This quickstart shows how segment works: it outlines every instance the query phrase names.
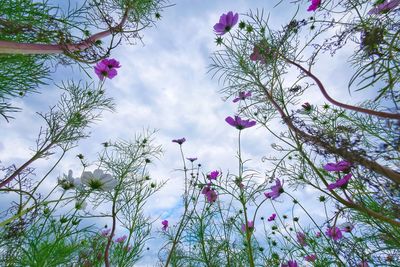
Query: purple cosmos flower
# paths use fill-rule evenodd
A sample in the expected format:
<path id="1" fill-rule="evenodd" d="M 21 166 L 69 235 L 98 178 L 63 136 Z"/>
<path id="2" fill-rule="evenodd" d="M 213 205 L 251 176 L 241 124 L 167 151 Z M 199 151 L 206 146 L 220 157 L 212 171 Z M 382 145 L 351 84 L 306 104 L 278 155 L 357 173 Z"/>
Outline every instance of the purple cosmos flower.
<path id="1" fill-rule="evenodd" d="M 264 64 L 265 64 L 265 60 L 260 51 L 260 50 L 259 46 L 255 45 L 253 49 L 253 53 L 250 56 L 250 60 L 255 61 L 259 61 Z"/>
<path id="2" fill-rule="evenodd" d="M 301 232 L 297 232 L 296 234 L 297 240 L 301 246 L 306 246 L 308 245 L 306 241 L 306 236 L 305 234 Z"/>
<path id="3" fill-rule="evenodd" d="M 233 13 L 234 12 L 230 11 L 226 14 L 222 14 L 220 17 L 219 23 L 217 23 L 214 25 L 214 29 L 217 35 L 222 35 L 230 31 L 233 26 L 238 22 L 238 13 L 233 14 Z"/>
<path id="4" fill-rule="evenodd" d="M 248 221 L 247 224 L 247 230 L 251 232 L 254 230 L 254 221 Z M 241 227 L 242 232 L 246 232 L 246 225 L 244 224 L 242 224 Z"/>
<path id="5" fill-rule="evenodd" d="M 314 262 L 316 260 L 317 256 L 314 254 L 310 254 L 312 255 L 308 255 L 304 257 L 305 260 L 309 262 Z"/>
<path id="6" fill-rule="evenodd" d="M 101 231 L 101 235 L 104 237 L 106 237 L 110 234 L 111 230 L 110 228 L 106 228 L 102 230 Z"/>
<path id="7" fill-rule="evenodd" d="M 298 265 L 296 261 L 294 260 L 289 260 L 287 264 L 282 264 L 281 267 L 298 267 Z"/>
<path id="8" fill-rule="evenodd" d="M 119 62 L 120 61 L 118 61 L 114 59 L 110 59 L 106 58 L 108 59 L 104 59 L 100 62 L 106 65 L 109 69 L 116 68 L 120 68 L 121 66 Z"/>
<path id="9" fill-rule="evenodd" d="M 165 231 L 166 231 L 168 227 L 168 222 L 169 224 L 168 220 L 164 220 L 160 223 L 163 225 L 162 230 Z"/>
<path id="10" fill-rule="evenodd" d="M 340 229 L 337 227 L 336 226 L 328 228 L 326 232 L 327 236 L 331 238 L 335 241 L 336 241 L 342 238 L 342 233 Z"/>
<path id="11" fill-rule="evenodd" d="M 116 238 L 114 242 L 117 243 L 124 243 L 127 238 L 126 234 L 125 236 L 124 234 L 123 236 Z"/>
<path id="12" fill-rule="evenodd" d="M 276 179 L 275 183 L 276 183 L 275 185 L 271 187 L 272 192 L 265 192 L 264 194 L 267 198 L 271 198 L 273 200 L 279 197 L 280 195 L 283 191 L 283 185 L 279 179 Z"/>
<path id="13" fill-rule="evenodd" d="M 210 185 L 207 185 L 207 186 L 203 188 L 202 193 L 203 194 L 204 194 L 206 198 L 209 203 L 212 203 L 216 201 L 218 196 L 217 192 L 213 189 L 211 189 Z"/>
<path id="14" fill-rule="evenodd" d="M 321 0 L 311 0 L 311 4 L 308 8 L 307 11 L 315 11 L 320 5 L 321 4 Z"/>
<path id="15" fill-rule="evenodd" d="M 330 190 L 332 190 L 338 188 L 342 188 L 344 189 L 347 185 L 352 176 L 352 174 L 350 173 L 346 175 L 343 178 L 339 179 L 334 183 L 329 184 L 327 188 Z"/>
<path id="16" fill-rule="evenodd" d="M 240 100 L 244 100 L 252 95 L 251 92 L 239 92 L 239 96 L 233 100 L 233 103 L 235 103 L 239 101 Z"/>
<path id="17" fill-rule="evenodd" d="M 179 143 L 177 144 L 182 145 L 186 140 L 184 137 L 183 138 L 177 139 L 172 140 L 172 142 Z"/>
<path id="18" fill-rule="evenodd" d="M 235 118 L 233 118 L 229 116 L 229 117 L 226 118 L 225 121 L 232 126 L 238 129 L 238 130 L 242 130 L 246 128 L 249 128 L 255 125 L 256 123 L 256 121 L 245 120 L 240 118 L 239 116 L 235 116 Z"/>
<path id="19" fill-rule="evenodd" d="M 400 5 L 400 0 L 386 0 L 382 3 L 377 5 L 368 12 L 368 14 L 379 14 L 386 13 L 390 11 Z"/>
<path id="20" fill-rule="evenodd" d="M 103 80 L 104 78 L 108 78 L 110 79 L 114 78 L 117 74 L 117 70 L 115 68 L 111 68 L 111 69 L 105 64 L 104 64 L 102 60 L 101 62 L 97 63 L 95 67 L 94 68 L 96 75 L 100 78 L 98 79 Z"/>
<path id="21" fill-rule="evenodd" d="M 220 171 L 214 170 L 216 171 L 212 171 L 209 175 L 208 173 L 207 178 L 210 180 L 216 180 L 217 176 L 218 178 L 219 172 Z"/>
<path id="22" fill-rule="evenodd" d="M 358 267 L 369 267 L 369 265 L 367 261 L 364 260 L 360 262 L 357 266 Z"/>
<path id="23" fill-rule="evenodd" d="M 191 162 L 193 162 L 197 160 L 199 158 L 185 158 Z"/>
<path id="24" fill-rule="evenodd" d="M 274 221 L 276 217 L 276 215 L 274 212 L 268 219 L 268 221 Z"/>
<path id="25" fill-rule="evenodd" d="M 345 161 L 339 161 L 341 162 L 333 163 L 328 163 L 322 167 L 327 171 L 345 171 L 349 170 L 352 165 L 352 163 Z"/>

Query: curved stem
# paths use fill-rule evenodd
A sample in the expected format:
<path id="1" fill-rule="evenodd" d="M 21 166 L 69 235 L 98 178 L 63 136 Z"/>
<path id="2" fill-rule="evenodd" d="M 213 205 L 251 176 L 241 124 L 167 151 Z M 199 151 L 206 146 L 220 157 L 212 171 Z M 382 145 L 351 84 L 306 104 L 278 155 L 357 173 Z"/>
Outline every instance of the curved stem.
<path id="1" fill-rule="evenodd" d="M 331 103 L 335 105 L 346 109 L 368 114 L 374 116 L 382 117 L 383 118 L 396 119 L 400 120 L 400 115 L 396 114 L 378 111 L 367 109 L 346 104 L 337 101 L 330 97 L 322 83 L 315 75 L 305 68 L 299 64 L 286 58 L 284 58 L 285 61 L 297 67 L 298 68 L 315 81 L 324 97 Z"/>

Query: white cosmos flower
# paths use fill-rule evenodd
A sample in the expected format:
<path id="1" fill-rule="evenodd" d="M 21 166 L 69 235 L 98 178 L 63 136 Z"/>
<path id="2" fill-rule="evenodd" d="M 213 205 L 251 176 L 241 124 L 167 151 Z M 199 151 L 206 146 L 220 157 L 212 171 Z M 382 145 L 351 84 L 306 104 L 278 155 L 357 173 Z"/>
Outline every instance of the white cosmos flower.
<path id="1" fill-rule="evenodd" d="M 115 179 L 109 174 L 104 173 L 102 169 L 97 169 L 92 172 L 88 171 L 83 172 L 81 179 L 82 183 L 94 190 L 98 190 L 109 191 L 113 189 L 114 189 L 117 184 L 117 180 Z"/>
<path id="2" fill-rule="evenodd" d="M 75 178 L 74 179 L 72 170 L 69 170 L 67 175 L 64 174 L 62 179 L 58 179 L 58 182 L 61 187 L 65 190 L 68 190 L 79 186 L 80 184 L 81 186 L 81 182 L 80 178 Z"/>

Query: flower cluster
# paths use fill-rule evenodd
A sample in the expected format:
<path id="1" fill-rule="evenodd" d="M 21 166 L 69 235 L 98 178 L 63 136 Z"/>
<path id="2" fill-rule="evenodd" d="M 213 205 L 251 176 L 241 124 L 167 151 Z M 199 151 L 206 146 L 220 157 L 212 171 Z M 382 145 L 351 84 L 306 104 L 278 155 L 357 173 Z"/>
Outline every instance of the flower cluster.
<path id="1" fill-rule="evenodd" d="M 96 65 L 94 68 L 96 75 L 100 78 L 98 79 L 103 80 L 104 78 L 108 78 L 111 79 L 115 77 L 118 74 L 116 69 L 121 67 L 120 63 L 116 60 L 114 59 L 110 59 L 106 58 L 108 59 L 104 59 L 98 63 Z"/>

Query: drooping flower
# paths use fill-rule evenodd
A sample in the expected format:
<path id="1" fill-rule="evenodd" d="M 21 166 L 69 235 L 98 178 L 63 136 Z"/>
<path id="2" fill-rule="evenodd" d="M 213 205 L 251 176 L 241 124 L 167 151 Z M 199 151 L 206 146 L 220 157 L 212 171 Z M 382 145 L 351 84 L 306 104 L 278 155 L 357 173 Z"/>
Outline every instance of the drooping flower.
<path id="1" fill-rule="evenodd" d="M 345 232 L 349 233 L 354 229 L 354 225 L 352 223 L 348 222 L 344 223 L 340 225 L 340 229 Z"/>
<path id="2" fill-rule="evenodd" d="M 160 223 L 163 225 L 162 230 L 165 231 L 166 231 L 169 225 L 167 224 L 169 224 L 168 220 L 164 220 Z"/>
<path id="3" fill-rule="evenodd" d="M 214 29 L 217 35 L 223 35 L 227 32 L 229 32 L 232 28 L 238 21 L 238 13 L 233 14 L 233 13 L 234 12 L 230 11 L 226 14 L 222 14 L 220 17 L 219 22 L 214 25 Z"/>
<path id="4" fill-rule="evenodd" d="M 306 241 L 306 236 L 305 234 L 301 232 L 297 232 L 296 235 L 297 240 L 301 246 L 306 246 L 308 245 Z"/>
<path id="5" fill-rule="evenodd" d="M 96 74 L 99 78 L 101 80 L 105 79 L 103 78 L 107 78 L 111 79 L 115 77 L 118 74 L 116 68 L 122 67 L 118 64 L 120 63 L 114 59 L 103 59 L 102 61 L 98 62 L 94 68 Z"/>
<path id="6" fill-rule="evenodd" d="M 311 4 L 308 8 L 307 11 L 315 11 L 320 5 L 321 4 L 321 0 L 311 0 Z"/>
<path id="7" fill-rule="evenodd" d="M 177 139 L 172 140 L 172 142 L 177 143 L 180 145 L 182 145 L 186 140 L 184 137 L 183 138 Z"/>
<path id="8" fill-rule="evenodd" d="M 341 231 L 338 227 L 334 226 L 329 228 L 328 228 L 326 232 L 327 236 L 331 238 L 335 241 L 336 241 L 342 238 L 343 236 Z"/>
<path id="9" fill-rule="evenodd" d="M 93 173 L 89 171 L 86 171 L 82 173 L 81 179 L 82 183 L 88 186 L 90 189 L 95 190 L 99 190 L 108 191 L 114 189 L 118 182 L 116 179 L 115 179 L 109 174 L 104 173 L 102 169 L 95 169 Z"/>
<path id="10" fill-rule="evenodd" d="M 216 201 L 218 196 L 217 192 L 213 189 L 212 189 L 210 185 L 208 185 L 204 187 L 202 191 L 202 194 L 204 194 L 206 198 L 209 203 L 212 203 Z"/>
<path id="11" fill-rule="evenodd" d="M 248 92 L 239 92 L 239 96 L 233 100 L 233 103 L 235 103 L 239 101 L 240 100 L 244 100 L 249 97 L 251 97 L 252 93 L 250 91 Z"/>
<path id="12" fill-rule="evenodd" d="M 193 162 L 197 160 L 199 158 L 194 158 L 196 157 L 192 158 L 185 158 L 191 162 Z"/>
<path id="13" fill-rule="evenodd" d="M 304 257 L 305 260 L 309 262 L 314 262 L 316 260 L 317 256 L 314 254 L 310 254 L 312 255 L 308 255 Z"/>
<path id="14" fill-rule="evenodd" d="M 67 175 L 64 174 L 63 177 L 64 178 L 58 179 L 58 184 L 65 190 L 73 189 L 74 188 L 80 185 L 81 185 L 81 179 L 73 177 L 73 171 L 71 170 L 69 170 Z"/>
<path id="15" fill-rule="evenodd" d="M 272 192 L 265 192 L 264 194 L 267 198 L 271 198 L 273 200 L 279 197 L 280 195 L 283 191 L 283 185 L 279 179 L 276 179 L 275 184 L 275 185 L 271 187 Z"/>
<path id="16" fill-rule="evenodd" d="M 256 123 L 256 121 L 245 120 L 240 118 L 239 116 L 233 116 L 236 118 L 233 118 L 229 116 L 225 120 L 228 124 L 238 129 L 238 130 L 242 130 L 246 128 L 249 128 L 255 125 Z"/>
<path id="17" fill-rule="evenodd" d="M 379 14 L 386 13 L 394 9 L 398 6 L 400 5 L 400 0 L 385 0 L 384 2 L 377 5 L 368 12 L 368 14 Z"/>
<path id="18" fill-rule="evenodd" d="M 274 212 L 268 219 L 268 221 L 274 221 L 276 217 L 276 215 Z"/>
<path id="19" fill-rule="evenodd" d="M 250 232 L 252 232 L 254 229 L 254 221 L 248 221 L 247 224 L 247 228 L 245 224 L 242 224 L 241 227 L 242 232 L 244 232 L 245 234 L 246 230 L 246 229 Z"/>
<path id="20" fill-rule="evenodd" d="M 322 167 L 327 171 L 347 171 L 352 167 L 352 163 L 351 163 L 347 161 L 339 161 L 341 162 L 333 163 L 328 163 Z"/>
<path id="21" fill-rule="evenodd" d="M 332 183 L 328 185 L 328 189 L 331 190 L 338 188 L 340 188 L 345 189 L 348 183 L 352 176 L 352 174 L 350 173 L 346 175 L 343 178 L 339 179 L 334 183 Z"/>
<path id="22" fill-rule="evenodd" d="M 298 267 L 298 265 L 296 261 L 294 260 L 289 260 L 287 264 L 282 264 L 281 267 Z"/>
<path id="23" fill-rule="evenodd" d="M 211 172 L 209 172 L 211 173 L 207 175 L 207 178 L 210 180 L 216 180 L 217 176 L 218 178 L 219 173 L 220 172 L 216 170 Z"/>
<path id="24" fill-rule="evenodd" d="M 127 238 L 126 234 L 125 236 L 124 234 L 123 236 L 116 238 L 114 242 L 117 243 L 124 243 Z"/>

